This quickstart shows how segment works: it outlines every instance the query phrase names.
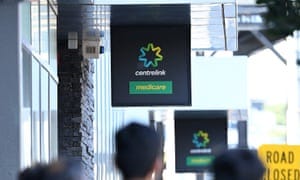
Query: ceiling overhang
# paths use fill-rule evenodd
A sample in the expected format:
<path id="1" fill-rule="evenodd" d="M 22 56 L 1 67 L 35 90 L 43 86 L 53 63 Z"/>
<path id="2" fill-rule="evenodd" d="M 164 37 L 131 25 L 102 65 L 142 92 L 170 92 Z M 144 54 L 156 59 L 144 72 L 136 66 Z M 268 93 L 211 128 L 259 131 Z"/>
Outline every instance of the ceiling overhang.
<path id="1" fill-rule="evenodd" d="M 236 3 L 236 0 L 171 0 L 173 1 L 167 0 L 93 0 L 94 2 L 94 4 L 109 5 L 134 5 L 153 4 L 213 4 L 217 3 L 221 4 L 226 3 Z"/>
<path id="2" fill-rule="evenodd" d="M 153 4 L 151 5 L 111 5 L 110 12 L 111 16 L 110 19 L 110 24 L 113 26 L 118 26 L 122 25 L 129 26 L 158 25 L 182 25 L 186 24 L 190 25 L 190 4 L 160 4 L 162 5 Z"/>
<path id="3" fill-rule="evenodd" d="M 60 31 L 59 34 L 60 38 L 67 37 L 67 32 L 72 31 L 76 31 L 80 34 L 84 31 L 99 29 L 108 29 L 112 25 L 118 24 L 121 25 L 166 25 L 175 24 L 191 24 L 191 48 L 194 50 L 228 50 L 233 51 L 237 50 L 237 8 L 235 0 L 220 0 L 216 1 L 200 0 L 192 0 L 188 1 L 184 0 L 166 1 L 168 0 L 156 0 L 148 1 L 142 0 L 138 1 L 128 0 L 129 1 L 113 0 L 106 1 L 104 0 L 71 0 L 58 0 L 59 10 Z"/>

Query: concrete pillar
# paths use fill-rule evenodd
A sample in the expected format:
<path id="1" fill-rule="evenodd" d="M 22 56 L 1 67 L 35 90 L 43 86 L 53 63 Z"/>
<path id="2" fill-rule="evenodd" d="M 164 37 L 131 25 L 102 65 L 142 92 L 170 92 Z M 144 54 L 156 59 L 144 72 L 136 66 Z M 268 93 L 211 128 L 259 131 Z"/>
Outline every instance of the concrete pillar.
<path id="1" fill-rule="evenodd" d="M 0 156 L 0 169 L 1 179 L 10 180 L 15 180 L 18 172 L 21 166 L 20 137 L 21 102 L 22 101 L 21 94 L 21 60 L 20 53 L 21 55 L 20 35 L 19 31 L 20 27 L 19 20 L 20 20 L 19 11 L 19 6 L 17 2 L 5 2 L 0 2 L 0 58 L 0 122 L 0 141 L 2 146 Z"/>

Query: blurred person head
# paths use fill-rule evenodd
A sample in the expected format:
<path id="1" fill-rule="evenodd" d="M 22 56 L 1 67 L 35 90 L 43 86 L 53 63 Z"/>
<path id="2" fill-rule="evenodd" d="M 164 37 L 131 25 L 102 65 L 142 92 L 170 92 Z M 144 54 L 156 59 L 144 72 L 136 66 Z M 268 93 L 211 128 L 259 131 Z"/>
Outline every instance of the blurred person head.
<path id="1" fill-rule="evenodd" d="M 72 159 L 62 159 L 57 161 L 56 161 L 49 164 L 46 169 L 45 172 L 45 176 L 44 180 L 84 180 L 86 179 L 84 175 L 83 169 L 80 162 Z"/>
<path id="2" fill-rule="evenodd" d="M 77 161 L 69 159 L 65 159 L 63 160 L 59 160 L 52 162 L 48 164 L 37 164 L 33 166 L 27 168 L 20 172 L 19 175 L 18 180 L 85 180 L 85 176 L 84 175 L 83 170 L 79 161 Z"/>
<path id="3" fill-rule="evenodd" d="M 151 179 L 154 172 L 160 171 L 162 167 L 161 154 L 161 146 L 160 139 L 158 135 L 155 130 L 147 126 L 142 125 L 137 123 L 132 123 L 120 129 L 116 134 L 116 154 L 115 159 L 116 165 L 122 174 L 124 179 Z"/>
<path id="4" fill-rule="evenodd" d="M 265 171 L 265 168 L 263 164 L 255 151 L 246 149 L 233 149 L 224 152 L 216 157 L 213 162 L 212 165 L 212 170 L 214 174 L 215 180 L 259 180 L 262 178 Z"/>
<path id="5" fill-rule="evenodd" d="M 30 167 L 28 167 L 20 172 L 18 175 L 18 180 L 40 180 L 44 179 L 46 167 L 46 165 L 42 164 L 36 164 Z"/>

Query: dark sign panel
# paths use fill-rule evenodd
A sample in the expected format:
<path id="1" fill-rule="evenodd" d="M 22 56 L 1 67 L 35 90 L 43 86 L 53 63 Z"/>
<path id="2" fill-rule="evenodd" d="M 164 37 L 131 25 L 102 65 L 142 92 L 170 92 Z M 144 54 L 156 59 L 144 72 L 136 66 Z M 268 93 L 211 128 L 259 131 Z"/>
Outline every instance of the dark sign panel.
<path id="1" fill-rule="evenodd" d="M 178 105 L 191 105 L 190 72 L 190 25 L 182 25 L 154 26 L 147 25 L 143 26 L 111 26 L 111 48 L 112 102 L 112 106 L 133 106 Z"/>
<path id="2" fill-rule="evenodd" d="M 218 152 L 227 149 L 227 111 L 175 111 L 175 138 L 176 172 L 202 172 L 209 169 L 209 167 L 215 156 Z"/>

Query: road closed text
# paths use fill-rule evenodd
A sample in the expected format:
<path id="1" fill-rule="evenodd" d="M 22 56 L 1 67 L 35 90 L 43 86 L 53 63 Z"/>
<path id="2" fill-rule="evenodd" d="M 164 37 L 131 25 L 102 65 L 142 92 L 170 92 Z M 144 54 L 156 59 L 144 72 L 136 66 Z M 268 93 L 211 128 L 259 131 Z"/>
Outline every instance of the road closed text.
<path id="1" fill-rule="evenodd" d="M 293 169 L 295 168 L 287 169 L 275 169 L 267 168 L 264 176 L 264 180 L 300 180 L 300 169 Z"/>
<path id="2" fill-rule="evenodd" d="M 266 171 L 265 175 L 264 180 L 300 180 L 300 169 L 292 168 L 288 168 L 289 165 L 293 165 L 295 162 L 295 155 L 293 151 L 267 151 L 265 152 L 266 162 L 268 164 L 277 165 L 281 165 L 281 166 L 285 165 L 288 167 L 284 168 L 267 168 Z"/>
<path id="3" fill-rule="evenodd" d="M 278 145 L 263 145 L 259 150 L 259 154 L 266 167 L 266 169 L 263 180 L 300 180 L 300 158 L 299 160 L 300 154 L 300 146 Z"/>

